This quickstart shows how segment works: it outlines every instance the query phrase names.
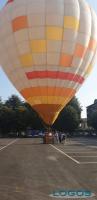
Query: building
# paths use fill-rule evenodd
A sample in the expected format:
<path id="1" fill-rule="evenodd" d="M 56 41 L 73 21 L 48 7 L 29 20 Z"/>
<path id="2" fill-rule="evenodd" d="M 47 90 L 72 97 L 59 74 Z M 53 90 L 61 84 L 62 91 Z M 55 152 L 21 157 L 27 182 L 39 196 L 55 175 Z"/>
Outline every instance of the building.
<path id="1" fill-rule="evenodd" d="M 80 127 L 83 131 L 84 130 L 88 128 L 87 122 L 87 118 L 82 118 L 81 120 Z"/>
<path id="2" fill-rule="evenodd" d="M 97 111 L 97 98 L 96 100 L 95 98 L 94 103 L 87 107 L 87 122 L 89 118 L 90 118 L 91 114 Z"/>

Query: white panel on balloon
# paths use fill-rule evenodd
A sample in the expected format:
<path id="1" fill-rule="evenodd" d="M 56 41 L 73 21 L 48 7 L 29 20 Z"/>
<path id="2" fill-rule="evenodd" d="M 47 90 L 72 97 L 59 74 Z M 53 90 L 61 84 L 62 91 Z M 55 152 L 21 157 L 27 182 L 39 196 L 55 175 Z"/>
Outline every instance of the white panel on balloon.
<path id="1" fill-rule="evenodd" d="M 63 27 L 64 19 L 65 18 L 61 15 L 55 14 L 48 14 L 50 15 L 46 15 L 46 25 L 50 26 L 54 26 Z"/>
<path id="2" fill-rule="evenodd" d="M 28 25 L 29 27 L 38 26 L 45 26 L 45 15 L 43 14 L 35 14 L 37 15 L 33 14 L 28 14 L 27 12 L 28 16 Z"/>
<path id="3" fill-rule="evenodd" d="M 46 34 L 45 27 L 35 27 L 31 28 L 27 31 L 29 31 L 29 36 L 30 40 L 35 39 L 45 39 Z"/>

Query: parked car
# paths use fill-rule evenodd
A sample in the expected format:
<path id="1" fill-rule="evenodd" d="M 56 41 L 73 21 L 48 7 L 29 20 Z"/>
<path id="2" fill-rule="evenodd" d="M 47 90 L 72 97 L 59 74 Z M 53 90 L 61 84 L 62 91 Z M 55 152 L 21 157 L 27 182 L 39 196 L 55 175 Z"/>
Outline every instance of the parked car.
<path id="1" fill-rule="evenodd" d="M 40 137 L 44 137 L 45 133 L 42 131 L 40 131 L 38 135 Z"/>

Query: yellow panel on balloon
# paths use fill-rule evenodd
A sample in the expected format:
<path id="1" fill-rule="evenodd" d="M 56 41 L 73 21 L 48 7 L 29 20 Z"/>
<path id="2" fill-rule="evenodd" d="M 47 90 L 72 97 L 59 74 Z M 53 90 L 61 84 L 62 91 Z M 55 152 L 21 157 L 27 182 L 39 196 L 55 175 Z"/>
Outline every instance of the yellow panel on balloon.
<path id="1" fill-rule="evenodd" d="M 76 32 L 78 30 L 79 26 L 79 20 L 76 18 L 72 16 L 65 16 L 64 19 L 64 28 L 70 28 L 75 30 Z"/>
<path id="2" fill-rule="evenodd" d="M 37 104 L 35 105 L 40 104 L 63 104 L 64 100 L 64 97 L 54 96 L 49 96 L 47 99 L 47 96 L 34 96 L 36 97 L 31 97 L 26 100 L 32 105 L 34 105 Z"/>
<path id="3" fill-rule="evenodd" d="M 33 61 L 32 54 L 25 54 L 22 56 L 20 56 L 20 59 L 22 66 L 27 67 L 31 67 L 33 65 Z"/>
<path id="4" fill-rule="evenodd" d="M 85 75 L 89 75 L 91 72 L 93 68 L 93 66 L 89 65 L 86 71 Z"/>
<path id="5" fill-rule="evenodd" d="M 50 40 L 62 40 L 62 38 L 63 28 L 57 27 L 53 27 L 49 26 L 49 28 L 48 26 L 46 31 L 47 37 L 47 39 Z"/>
<path id="6" fill-rule="evenodd" d="M 46 40 L 32 40 L 31 43 L 31 48 L 33 53 L 45 53 L 46 51 Z"/>

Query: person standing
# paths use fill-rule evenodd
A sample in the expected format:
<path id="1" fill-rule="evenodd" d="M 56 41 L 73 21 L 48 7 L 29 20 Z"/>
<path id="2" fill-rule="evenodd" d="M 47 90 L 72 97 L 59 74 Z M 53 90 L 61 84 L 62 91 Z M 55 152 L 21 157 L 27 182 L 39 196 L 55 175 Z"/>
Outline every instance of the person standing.
<path id="1" fill-rule="evenodd" d="M 57 131 L 55 133 L 55 137 L 58 144 L 59 144 L 59 135 Z"/>
<path id="2" fill-rule="evenodd" d="M 59 143 L 63 142 L 62 141 L 62 136 L 60 131 L 59 133 Z"/>

